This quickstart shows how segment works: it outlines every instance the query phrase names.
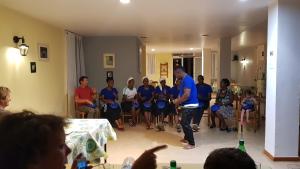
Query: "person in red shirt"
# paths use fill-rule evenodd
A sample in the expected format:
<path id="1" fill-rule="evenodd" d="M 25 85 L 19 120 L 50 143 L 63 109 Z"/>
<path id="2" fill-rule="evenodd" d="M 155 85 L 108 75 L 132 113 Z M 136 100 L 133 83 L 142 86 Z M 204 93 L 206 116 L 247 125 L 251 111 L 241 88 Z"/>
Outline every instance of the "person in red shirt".
<path id="1" fill-rule="evenodd" d="M 83 76 L 79 78 L 79 81 L 80 85 L 75 91 L 75 102 L 77 105 L 77 111 L 83 112 L 87 113 L 87 117 L 90 118 L 100 117 L 99 116 L 99 110 L 97 106 L 95 101 L 97 92 L 95 88 L 90 88 L 88 85 L 88 78 L 87 76 Z"/>

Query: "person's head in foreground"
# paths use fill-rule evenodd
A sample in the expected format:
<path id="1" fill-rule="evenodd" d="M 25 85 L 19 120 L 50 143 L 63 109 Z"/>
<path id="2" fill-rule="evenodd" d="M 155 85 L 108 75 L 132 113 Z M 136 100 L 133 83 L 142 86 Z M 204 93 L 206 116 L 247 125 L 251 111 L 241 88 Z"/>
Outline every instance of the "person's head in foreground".
<path id="1" fill-rule="evenodd" d="M 179 66 L 180 67 L 176 67 L 174 71 L 175 77 L 178 79 L 183 79 L 183 78 L 186 74 L 186 73 L 183 67 Z"/>
<path id="2" fill-rule="evenodd" d="M 11 101 L 10 96 L 10 92 L 9 88 L 0 86 L 0 111 L 1 109 L 4 110 L 8 105 L 9 107 L 9 102 Z"/>
<path id="3" fill-rule="evenodd" d="M 79 79 L 79 84 L 83 87 L 89 86 L 88 85 L 88 77 L 86 76 L 81 76 Z"/>
<path id="4" fill-rule="evenodd" d="M 0 120 L 0 133 L 1 137 L 0 142 L 0 159 L 1 167 L 8 169 L 64 169 L 67 161 L 67 156 L 71 151 L 65 143 L 65 138 L 64 127 L 66 123 L 63 118 L 51 115 L 37 115 L 28 111 L 24 111 L 20 113 L 7 115 Z"/>
<path id="5" fill-rule="evenodd" d="M 222 149 L 217 149 L 210 153 L 210 154 L 207 158 L 204 165 L 204 169 L 256 169 L 256 165 L 253 159 L 246 153 L 238 149 L 234 148 L 220 148 Z"/>

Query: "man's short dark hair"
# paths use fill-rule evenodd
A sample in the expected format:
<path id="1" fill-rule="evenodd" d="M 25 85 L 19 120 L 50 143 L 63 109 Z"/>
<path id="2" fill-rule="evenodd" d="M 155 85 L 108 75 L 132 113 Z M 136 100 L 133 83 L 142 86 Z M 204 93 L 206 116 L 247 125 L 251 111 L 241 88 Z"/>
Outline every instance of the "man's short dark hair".
<path id="1" fill-rule="evenodd" d="M 204 80 L 204 76 L 202 75 L 198 75 L 198 80 L 200 78 Z"/>
<path id="2" fill-rule="evenodd" d="M 256 169 L 256 165 L 253 159 L 246 153 L 238 149 L 234 148 L 220 148 L 222 149 L 217 149 L 210 153 L 210 154 L 207 158 L 204 165 L 204 169 Z"/>
<path id="3" fill-rule="evenodd" d="M 10 169 L 26 169 L 29 164 L 34 164 L 41 157 L 48 152 L 49 139 L 52 135 L 65 130 L 63 129 L 67 124 L 63 118 L 57 116 L 51 115 L 37 115 L 31 112 L 27 111 L 22 112 L 3 116 L 0 120 L 0 133 L 1 137 L 0 142 L 0 160 L 1 168 Z"/>
<path id="4" fill-rule="evenodd" d="M 109 81 L 113 81 L 115 80 L 111 77 L 108 77 L 106 80 L 107 84 Z"/>
<path id="5" fill-rule="evenodd" d="M 221 82 L 225 84 L 227 87 L 230 86 L 230 81 L 226 78 L 222 79 Z"/>
<path id="6" fill-rule="evenodd" d="M 180 70 L 185 72 L 185 68 L 182 66 L 176 66 L 174 70 L 175 71 L 176 71 Z"/>
<path id="7" fill-rule="evenodd" d="M 82 84 L 80 83 L 86 79 L 88 79 L 88 76 L 81 76 L 79 79 L 79 84 Z"/>

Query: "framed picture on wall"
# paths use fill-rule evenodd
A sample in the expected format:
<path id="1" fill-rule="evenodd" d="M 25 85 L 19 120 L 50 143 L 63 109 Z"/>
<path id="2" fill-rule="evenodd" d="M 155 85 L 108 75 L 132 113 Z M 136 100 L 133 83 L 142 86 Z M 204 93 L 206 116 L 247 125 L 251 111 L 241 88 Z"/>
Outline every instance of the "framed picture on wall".
<path id="1" fill-rule="evenodd" d="M 49 59 L 49 48 L 47 44 L 42 43 L 38 43 L 38 54 L 39 60 L 44 61 L 48 61 Z"/>
<path id="2" fill-rule="evenodd" d="M 104 68 L 115 68 L 115 54 L 111 53 L 105 53 L 103 56 L 103 64 Z"/>
<path id="3" fill-rule="evenodd" d="M 168 78 L 168 63 L 161 63 L 160 66 L 160 77 L 163 77 Z"/>

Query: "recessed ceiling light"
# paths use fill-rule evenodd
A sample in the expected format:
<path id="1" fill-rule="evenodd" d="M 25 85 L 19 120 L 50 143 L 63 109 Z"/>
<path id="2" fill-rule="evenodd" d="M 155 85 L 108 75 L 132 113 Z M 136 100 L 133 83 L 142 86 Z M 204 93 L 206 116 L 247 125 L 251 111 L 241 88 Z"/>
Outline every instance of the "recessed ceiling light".
<path id="1" fill-rule="evenodd" d="M 245 2 L 249 0 L 247 0 L 240 0 L 240 2 Z"/>
<path id="2" fill-rule="evenodd" d="M 152 48 L 151 50 L 152 52 L 156 51 L 156 49 Z"/>
<path id="3" fill-rule="evenodd" d="M 130 2 L 130 0 L 121 0 L 119 1 L 123 4 L 129 4 Z"/>
<path id="4" fill-rule="evenodd" d="M 190 50 L 194 50 L 194 48 L 190 48 Z"/>
<path id="5" fill-rule="evenodd" d="M 204 37 L 208 37 L 208 35 L 207 34 L 203 34 L 200 36 Z"/>

